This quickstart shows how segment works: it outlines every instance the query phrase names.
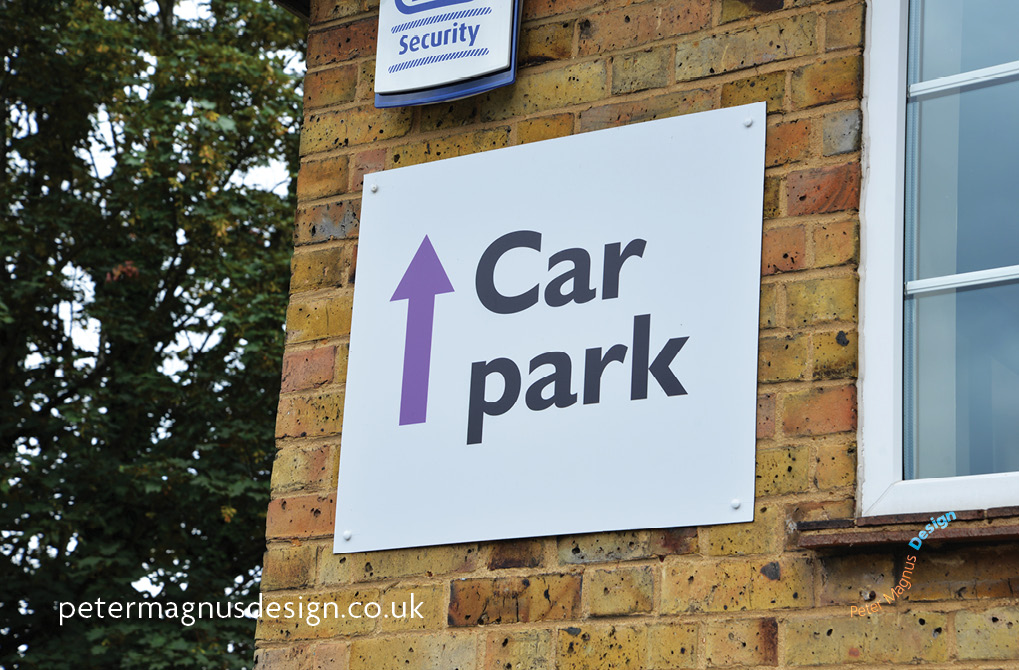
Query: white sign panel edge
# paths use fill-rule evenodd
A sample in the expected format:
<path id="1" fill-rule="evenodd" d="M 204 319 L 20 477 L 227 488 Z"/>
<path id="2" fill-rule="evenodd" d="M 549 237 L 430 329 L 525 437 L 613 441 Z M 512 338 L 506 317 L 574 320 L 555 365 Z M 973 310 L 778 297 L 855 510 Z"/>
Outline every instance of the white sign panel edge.
<path id="1" fill-rule="evenodd" d="M 490 2 L 483 0 L 430 0 L 415 3 L 408 0 L 380 0 L 375 79 L 375 91 L 379 94 L 392 94 L 428 89 L 481 76 L 509 68 L 511 64 L 514 20 L 518 3 L 504 0 Z"/>
<path id="2" fill-rule="evenodd" d="M 377 173 L 365 177 L 336 508 L 334 551 L 341 553 L 549 535 L 746 522 L 753 520 L 756 435 L 757 354 L 766 105 L 755 104 L 631 125 Z M 624 261 L 617 296 L 554 306 L 542 300 L 515 315 L 493 314 L 481 305 L 475 283 L 480 255 L 499 237 L 521 229 L 542 233 L 541 250 L 519 249 L 502 255 L 492 281 L 504 295 L 517 294 L 534 282 L 546 287 L 557 274 L 545 265 L 553 254 L 570 248 L 590 251 L 592 286 L 601 293 L 609 246 L 646 238 L 645 256 Z M 397 289 L 412 258 L 425 247 L 425 235 L 451 281 L 450 295 L 435 294 L 426 422 L 398 425 L 409 301 L 397 299 Z M 640 340 L 654 362 L 678 338 L 687 345 L 664 363 L 686 388 L 682 397 L 670 397 L 655 373 L 645 398 L 631 401 L 638 365 L 606 363 L 600 405 L 584 395 L 585 351 L 617 344 L 637 354 Z M 483 442 L 469 445 L 465 441 L 472 365 L 499 358 L 515 361 L 522 378 L 518 402 L 503 415 L 484 416 Z M 535 378 L 526 365 L 533 354 L 564 351 L 574 360 L 569 387 L 579 398 L 569 406 L 530 410 L 523 397 Z"/>

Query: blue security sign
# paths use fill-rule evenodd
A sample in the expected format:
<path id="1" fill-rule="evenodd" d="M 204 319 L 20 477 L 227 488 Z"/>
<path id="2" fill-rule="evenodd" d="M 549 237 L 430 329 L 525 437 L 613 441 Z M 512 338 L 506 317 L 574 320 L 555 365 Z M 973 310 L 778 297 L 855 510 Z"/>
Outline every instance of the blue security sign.
<path id="1" fill-rule="evenodd" d="M 376 107 L 389 107 L 426 104 L 467 97 L 511 83 L 515 80 L 517 39 L 520 16 L 518 0 L 381 0 L 375 82 Z"/>

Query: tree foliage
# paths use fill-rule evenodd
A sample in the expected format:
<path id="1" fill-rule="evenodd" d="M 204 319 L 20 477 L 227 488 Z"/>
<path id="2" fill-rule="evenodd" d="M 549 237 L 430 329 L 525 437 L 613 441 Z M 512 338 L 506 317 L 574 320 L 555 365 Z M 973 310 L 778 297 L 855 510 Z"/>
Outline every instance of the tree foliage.
<path id="1" fill-rule="evenodd" d="M 175 620 L 78 617 L 58 623 L 57 602 L 129 601 L 246 603 L 257 599 L 286 303 L 293 198 L 250 184 L 250 171 L 277 161 L 296 173 L 300 82 L 285 67 L 302 50 L 303 25 L 267 0 L 0 0 L 0 41 L 4 62 L 0 91 L 4 121 L 3 174 L 0 193 L 0 426 L 0 668 L 228 668 L 250 666 L 254 625 L 252 619 L 203 619 L 188 627 Z M 132 584 L 147 576 L 157 593 L 139 592 Z"/>

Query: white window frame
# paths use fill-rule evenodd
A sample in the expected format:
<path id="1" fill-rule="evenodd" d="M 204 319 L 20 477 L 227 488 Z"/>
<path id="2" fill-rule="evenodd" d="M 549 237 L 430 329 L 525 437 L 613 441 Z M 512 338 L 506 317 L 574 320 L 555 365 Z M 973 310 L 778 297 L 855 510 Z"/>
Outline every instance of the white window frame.
<path id="1" fill-rule="evenodd" d="M 930 479 L 903 480 L 903 281 L 906 106 L 906 61 L 908 38 L 908 0 L 867 0 L 866 41 L 864 56 L 863 139 L 862 145 L 863 183 L 861 198 L 860 337 L 857 516 L 868 516 L 982 509 L 1019 505 L 1019 472 Z"/>

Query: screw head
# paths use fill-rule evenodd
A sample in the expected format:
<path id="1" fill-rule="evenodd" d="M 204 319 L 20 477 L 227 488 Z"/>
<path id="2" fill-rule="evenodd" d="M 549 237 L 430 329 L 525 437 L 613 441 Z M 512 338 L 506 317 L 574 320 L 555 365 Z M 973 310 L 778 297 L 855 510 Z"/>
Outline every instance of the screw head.
<path id="1" fill-rule="evenodd" d="M 753 124 L 753 119 L 748 117 L 744 120 L 743 125 L 748 128 L 752 126 Z"/>
<path id="2" fill-rule="evenodd" d="M 349 530 L 345 530 L 342 535 L 343 539 L 346 541 L 350 541 L 352 537 L 352 532 Z"/>
<path id="3" fill-rule="evenodd" d="M 741 507 L 741 502 L 739 499 L 735 498 L 733 499 L 732 499 L 730 504 L 733 509 L 737 509 Z"/>
<path id="4" fill-rule="evenodd" d="M 378 188 L 379 188 L 377 184 L 373 184 L 370 186 L 370 190 L 373 194 L 374 193 L 378 192 Z"/>

